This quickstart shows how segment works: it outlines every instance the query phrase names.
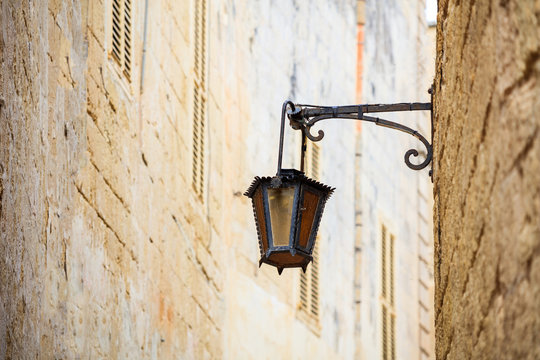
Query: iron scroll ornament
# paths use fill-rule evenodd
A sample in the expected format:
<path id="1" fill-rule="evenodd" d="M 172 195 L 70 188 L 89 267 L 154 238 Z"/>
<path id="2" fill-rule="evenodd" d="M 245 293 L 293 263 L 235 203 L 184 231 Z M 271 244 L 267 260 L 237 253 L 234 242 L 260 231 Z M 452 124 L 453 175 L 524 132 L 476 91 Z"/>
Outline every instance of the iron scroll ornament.
<path id="1" fill-rule="evenodd" d="M 407 126 L 391 121 L 375 117 L 365 115 L 365 113 L 391 112 L 406 111 L 432 111 L 432 103 L 408 103 L 363 105 L 335 106 L 330 107 L 301 104 L 295 104 L 290 101 L 285 101 L 282 110 L 282 126 L 280 140 L 280 149 L 278 161 L 278 176 L 281 169 L 284 122 L 286 114 L 289 119 L 291 127 L 296 130 L 302 130 L 302 146 L 304 149 L 305 141 L 305 137 L 314 142 L 320 141 L 324 136 L 324 132 L 319 129 L 317 135 L 311 134 L 311 128 L 319 121 L 330 119 L 350 119 L 375 123 L 376 125 L 404 132 L 413 136 L 422 142 L 426 149 L 426 158 L 420 164 L 413 164 L 410 160 L 411 156 L 417 157 L 420 153 L 415 149 L 410 149 L 406 151 L 404 158 L 406 165 L 413 170 L 420 170 L 425 168 L 432 162 L 433 151 L 432 144 L 421 134 L 417 131 Z M 433 119 L 431 115 L 431 123 Z"/>

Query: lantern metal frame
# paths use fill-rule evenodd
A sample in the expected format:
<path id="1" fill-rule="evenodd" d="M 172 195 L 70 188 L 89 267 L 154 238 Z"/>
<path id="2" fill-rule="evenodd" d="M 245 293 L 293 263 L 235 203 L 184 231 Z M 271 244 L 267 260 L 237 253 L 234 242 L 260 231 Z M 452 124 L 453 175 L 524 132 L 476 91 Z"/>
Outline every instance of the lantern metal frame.
<path id="1" fill-rule="evenodd" d="M 325 205 L 335 189 L 307 177 L 302 172 L 295 169 L 281 169 L 279 177 L 256 177 L 244 195 L 253 199 L 253 211 L 256 222 L 259 241 L 260 256 L 259 267 L 264 263 L 275 266 L 280 275 L 284 268 L 301 267 L 305 273 L 308 264 L 312 261 L 312 253 L 315 245 L 317 232 Z M 273 232 L 269 196 L 269 190 L 294 188 L 291 213 L 289 220 L 289 237 L 287 245 L 276 245 Z M 304 215 L 308 213 L 304 207 L 306 193 L 310 193 L 317 197 L 317 204 L 312 216 L 304 246 L 302 242 L 302 233 L 301 228 Z M 273 260 L 274 255 L 290 255 L 295 261 L 288 264 L 284 264 Z M 308 216 L 306 221 L 310 221 Z"/>
<path id="2" fill-rule="evenodd" d="M 427 91 L 431 94 L 431 102 L 425 103 L 366 104 L 339 106 L 322 106 L 302 104 L 296 104 L 288 100 L 284 102 L 282 108 L 277 172 L 275 177 L 256 177 L 244 195 L 252 199 L 253 209 L 257 228 L 261 258 L 259 262 L 259 267 L 264 263 L 277 267 L 279 275 L 286 267 L 301 267 L 305 273 L 307 266 L 312 259 L 312 253 L 325 204 L 335 189 L 304 176 L 304 160 L 307 139 L 316 142 L 321 141 L 325 133 L 319 129 L 317 135 L 311 134 L 311 128 L 319 121 L 331 119 L 348 119 L 371 122 L 377 125 L 407 133 L 420 140 L 426 149 L 425 159 L 420 164 L 413 164 L 410 160 L 411 156 L 417 157 L 420 153 L 415 149 L 410 149 L 406 151 L 404 158 L 406 164 L 410 169 L 419 170 L 426 168 L 432 162 L 433 152 L 433 88 Z M 289 242 L 287 246 L 274 246 L 268 189 L 290 188 L 295 187 L 290 221 Z M 402 111 L 431 111 L 431 142 L 416 130 L 399 123 L 375 117 L 364 115 L 368 113 L 404 112 Z M 289 120 L 291 127 L 295 130 L 300 130 L 302 134 L 301 147 L 301 162 L 300 171 L 295 169 L 282 169 L 285 122 L 286 116 Z M 305 186 L 318 196 L 317 207 L 310 227 L 307 248 L 299 246 L 302 215 L 304 200 Z M 292 258 L 300 254 L 300 260 L 286 264 L 273 261 L 272 254 L 289 253 Z M 257 203 L 256 193 L 260 188 L 262 205 Z M 432 168 L 428 173 L 431 178 L 433 173 Z"/>

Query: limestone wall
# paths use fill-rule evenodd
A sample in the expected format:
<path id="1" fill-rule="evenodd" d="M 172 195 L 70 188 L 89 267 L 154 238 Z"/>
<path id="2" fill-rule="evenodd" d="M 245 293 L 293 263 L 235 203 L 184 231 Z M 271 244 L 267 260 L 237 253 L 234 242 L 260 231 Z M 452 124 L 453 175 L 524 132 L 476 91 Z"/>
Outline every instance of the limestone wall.
<path id="1" fill-rule="evenodd" d="M 87 80 L 85 76 L 87 53 L 84 30 L 87 18 L 83 17 L 80 1 L 64 5 L 60 3 L 1 1 L 0 72 L 1 101 L 0 114 L 0 233 L 0 358 L 36 357 L 40 353 L 65 357 L 77 346 L 74 340 L 87 321 L 96 324 L 109 323 L 109 317 L 90 317 L 95 307 L 86 308 L 78 295 L 98 282 L 88 277 L 84 286 L 80 276 L 82 268 L 74 266 L 74 259 L 89 255 L 84 251 L 88 243 L 78 247 L 76 254 L 72 245 L 80 240 L 72 235 L 80 196 L 74 182 L 85 161 L 86 133 L 87 122 L 86 105 Z M 106 271 L 98 262 L 89 261 L 86 270 Z M 102 221 L 104 237 L 108 231 Z M 65 301 L 72 296 L 73 301 Z"/>
<path id="2" fill-rule="evenodd" d="M 357 332 L 360 338 L 359 359 L 374 359 L 383 357 L 383 334 L 391 332 L 390 326 L 383 327 L 382 305 L 385 301 L 382 294 L 382 227 L 386 227 L 387 241 L 391 233 L 395 240 L 393 264 L 395 303 L 387 312 L 395 321 L 394 339 L 387 335 L 388 342 L 394 342 L 396 359 L 425 359 L 434 358 L 434 327 L 432 315 L 432 296 L 433 292 L 431 210 L 432 206 L 429 168 L 419 171 L 410 170 L 403 161 L 403 155 L 409 149 L 419 149 L 421 156 L 410 160 L 419 164 L 426 152 L 418 140 L 406 134 L 369 123 L 362 123 L 359 135 L 359 199 L 357 221 L 360 240 L 359 253 L 360 270 L 358 274 L 360 312 L 357 324 Z M 430 97 L 427 91 L 431 84 L 433 73 L 433 49 L 428 40 L 423 1 L 366 0 L 366 21 L 364 29 L 364 67 L 361 103 L 430 102 Z M 406 112 L 400 113 L 376 114 L 382 118 L 398 122 L 414 128 L 429 138 L 430 134 L 429 112 Z"/>
<path id="3" fill-rule="evenodd" d="M 540 7 L 538 1 L 469 2 L 444 0 L 439 2 L 437 53 L 434 156 L 436 309 L 437 357 L 443 359 L 535 359 L 540 357 L 540 344 L 537 337 L 540 332 L 540 180 L 540 60 Z"/>
<path id="4" fill-rule="evenodd" d="M 259 249 L 255 241 L 256 233 L 249 199 L 229 193 L 228 208 L 234 215 L 226 225 L 231 230 L 227 240 L 229 248 L 228 284 L 231 300 L 228 304 L 226 346 L 229 358 L 266 358 L 265 351 L 270 351 L 268 357 L 298 359 L 354 358 L 353 326 L 354 326 L 352 285 L 353 273 L 354 221 L 353 181 L 354 177 L 354 122 L 326 121 L 319 127 L 325 131 L 325 138 L 319 143 L 321 180 L 337 189 L 326 206 L 319 234 L 320 255 L 319 278 L 320 315 L 316 324 L 306 320 L 299 308 L 300 270 L 286 269 L 280 277 L 275 268 L 264 265 L 258 270 Z M 224 58 L 225 69 L 235 69 L 243 76 L 237 81 L 232 73 L 225 76 L 226 83 L 232 86 L 229 95 L 237 104 L 225 112 L 230 116 L 226 150 L 230 160 L 224 172 L 237 195 L 245 190 L 255 175 L 274 175 L 276 170 L 281 103 L 287 98 L 299 103 L 333 105 L 354 103 L 355 35 L 355 1 L 331 1 L 320 0 L 305 2 L 255 2 L 250 6 L 238 5 L 227 9 L 228 28 L 222 34 L 224 51 L 234 43 L 241 55 L 232 59 Z M 286 128 L 284 167 L 299 167 L 300 134 Z M 241 141 L 245 142 L 242 153 L 235 149 Z M 240 26 L 240 19 L 246 22 Z"/>
<path id="5" fill-rule="evenodd" d="M 280 106 L 287 97 L 296 101 L 334 104 L 354 102 L 355 20 L 354 1 L 275 2 L 208 1 L 208 60 L 204 154 L 205 172 L 203 196 L 195 195 L 192 184 L 193 143 L 194 25 L 195 1 L 149 1 L 146 56 L 143 69 L 144 0 L 132 1 L 132 62 L 129 80 L 112 58 L 111 0 L 25 1 L 1 0 L 0 11 L 0 358 L 231 358 L 291 357 L 352 358 L 354 352 L 352 287 L 354 228 L 353 194 L 354 125 L 330 124 L 322 144 L 322 180 L 339 189 L 329 202 L 321 229 L 320 318 L 316 329 L 297 316 L 299 270 L 285 270 L 280 278 L 274 268 L 257 268 L 258 248 L 249 200 L 241 195 L 255 175 L 272 175 L 275 170 Z M 297 164 L 298 139 L 288 131 L 285 165 Z"/>

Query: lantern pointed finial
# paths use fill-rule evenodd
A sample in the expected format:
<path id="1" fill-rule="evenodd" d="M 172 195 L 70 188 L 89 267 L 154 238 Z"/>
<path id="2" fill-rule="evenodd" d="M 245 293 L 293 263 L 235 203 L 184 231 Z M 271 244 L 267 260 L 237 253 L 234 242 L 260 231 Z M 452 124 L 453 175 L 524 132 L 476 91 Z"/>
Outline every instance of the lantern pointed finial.
<path id="1" fill-rule="evenodd" d="M 301 267 L 304 274 L 305 273 L 306 273 L 308 263 L 305 264 Z"/>
<path id="2" fill-rule="evenodd" d="M 277 267 L 278 274 L 281 275 L 282 271 L 283 271 L 283 267 Z"/>

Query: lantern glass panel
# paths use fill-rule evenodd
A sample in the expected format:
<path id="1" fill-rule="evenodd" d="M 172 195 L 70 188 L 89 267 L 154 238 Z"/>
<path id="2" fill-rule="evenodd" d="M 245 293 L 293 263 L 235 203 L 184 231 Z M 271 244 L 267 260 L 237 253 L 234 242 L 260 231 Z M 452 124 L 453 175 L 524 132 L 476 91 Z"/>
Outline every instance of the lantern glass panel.
<path id="1" fill-rule="evenodd" d="M 254 205 L 257 219 L 257 224 L 260 226 L 259 233 L 260 234 L 263 248 L 263 252 L 266 252 L 268 248 L 268 243 L 266 227 L 266 223 L 264 211 L 263 196 L 261 187 L 259 187 L 255 193 L 253 200 Z"/>
<path id="2" fill-rule="evenodd" d="M 273 246 L 288 246 L 290 233 L 293 207 L 295 191 L 295 187 L 288 187 L 286 188 L 267 188 L 268 194 L 270 215 L 272 232 Z"/>
<path id="3" fill-rule="evenodd" d="M 319 199 L 319 195 L 307 189 L 304 192 L 302 207 L 301 206 L 302 215 L 299 238 L 298 243 L 302 248 L 308 248 L 309 239 L 312 229 L 316 211 L 318 206 Z"/>

